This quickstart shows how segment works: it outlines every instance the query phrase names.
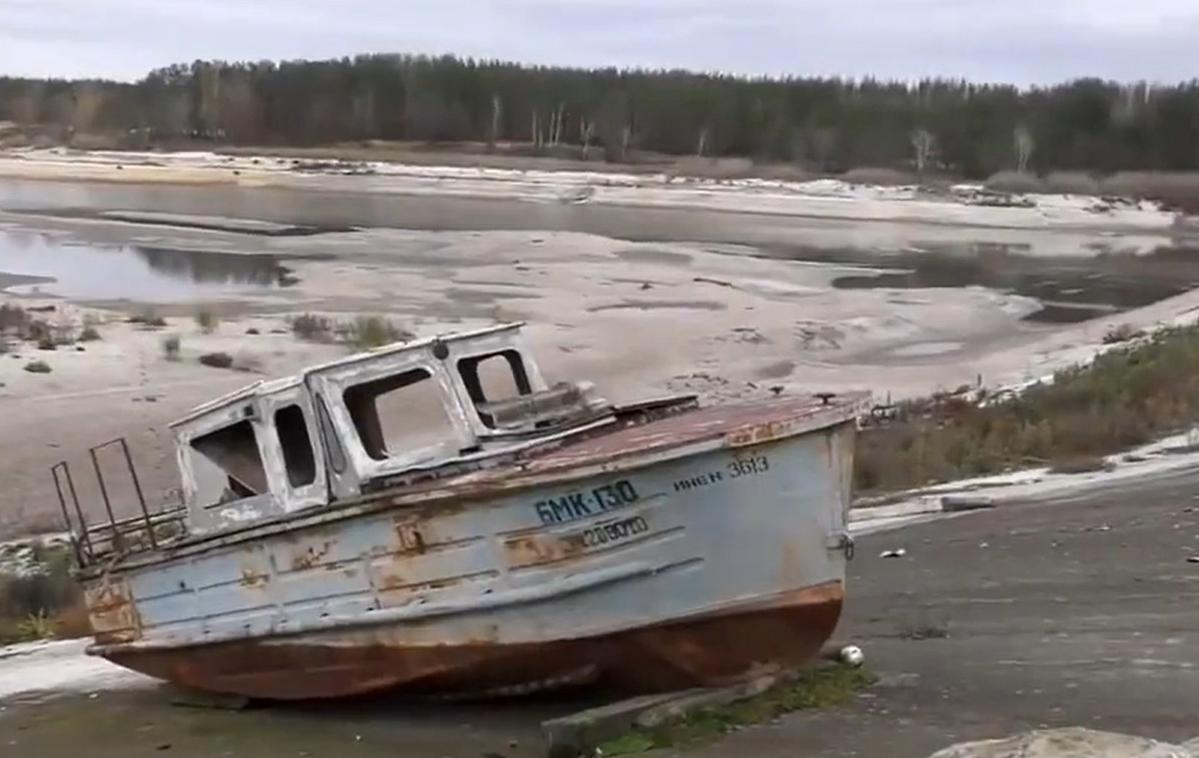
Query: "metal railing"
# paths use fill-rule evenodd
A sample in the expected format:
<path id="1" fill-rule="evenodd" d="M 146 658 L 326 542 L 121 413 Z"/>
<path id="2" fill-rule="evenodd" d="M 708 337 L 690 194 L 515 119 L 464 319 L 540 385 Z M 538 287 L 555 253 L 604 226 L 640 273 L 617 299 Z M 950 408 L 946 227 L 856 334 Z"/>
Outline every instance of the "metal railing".
<path id="1" fill-rule="evenodd" d="M 182 506 L 152 514 L 147 505 L 142 487 L 126 439 L 118 438 L 92 447 L 88 450 L 93 466 L 107 521 L 95 524 L 89 524 L 82 508 L 69 463 L 64 460 L 51 467 L 62 516 L 70 534 L 75 560 L 80 567 L 92 565 L 100 558 L 147 550 L 157 550 L 160 545 L 160 537 L 155 531 L 164 526 L 183 522 L 184 510 Z M 140 516 L 121 519 L 116 517 L 108 485 L 99 457 L 101 451 L 111 447 L 120 448 L 140 510 Z"/>

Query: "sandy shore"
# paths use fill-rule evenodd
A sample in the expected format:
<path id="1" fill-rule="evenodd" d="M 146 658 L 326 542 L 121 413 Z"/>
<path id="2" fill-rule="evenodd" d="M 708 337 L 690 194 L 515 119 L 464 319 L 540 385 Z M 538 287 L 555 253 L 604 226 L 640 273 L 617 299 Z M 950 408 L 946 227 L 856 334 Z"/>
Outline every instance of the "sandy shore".
<path id="1" fill-rule="evenodd" d="M 518 199 L 532 203 L 585 204 L 748 212 L 754 214 L 1004 228 L 1163 231 L 1175 226 L 1178 217 L 1153 202 L 1064 195 L 992 196 L 972 184 L 933 194 L 912 186 L 891 187 L 849 184 L 833 178 L 802 182 L 760 179 L 699 179 L 665 173 L 637 174 L 583 170 L 546 171 L 454 166 L 431 166 L 376 162 L 343 162 L 205 153 L 85 152 L 56 148 L 0 151 L 0 177 L 65 181 L 198 184 L 454 197 Z"/>

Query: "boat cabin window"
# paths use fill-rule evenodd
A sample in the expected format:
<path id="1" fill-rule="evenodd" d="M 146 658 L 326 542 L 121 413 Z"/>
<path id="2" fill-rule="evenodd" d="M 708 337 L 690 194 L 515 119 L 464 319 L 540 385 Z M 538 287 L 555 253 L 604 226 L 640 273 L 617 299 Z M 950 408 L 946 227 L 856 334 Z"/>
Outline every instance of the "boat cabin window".
<path id="1" fill-rule="evenodd" d="M 457 439 L 456 429 L 448 412 L 441 387 L 426 369 L 414 369 L 350 387 L 344 392 L 344 401 L 365 451 L 373 460 L 382 460 L 411 451 L 429 447 Z"/>
<path id="2" fill-rule="evenodd" d="M 192 466 L 196 481 L 198 502 L 205 506 L 221 504 L 266 493 L 269 489 L 265 470 L 251 421 L 244 419 L 191 440 L 190 451 Z"/>
<path id="3" fill-rule="evenodd" d="M 304 413 L 299 405 L 288 405 L 277 410 L 275 414 L 275 426 L 283 456 L 286 471 L 289 483 L 294 488 L 310 485 L 316 480 L 316 464 L 315 455 Z"/>
<path id="4" fill-rule="evenodd" d="M 493 416 L 478 406 L 530 394 L 531 386 L 525 367 L 518 352 L 513 349 L 489 354 L 464 358 L 458 361 L 458 369 L 470 397 L 479 412 L 480 419 L 487 428 L 494 429 L 497 425 Z"/>

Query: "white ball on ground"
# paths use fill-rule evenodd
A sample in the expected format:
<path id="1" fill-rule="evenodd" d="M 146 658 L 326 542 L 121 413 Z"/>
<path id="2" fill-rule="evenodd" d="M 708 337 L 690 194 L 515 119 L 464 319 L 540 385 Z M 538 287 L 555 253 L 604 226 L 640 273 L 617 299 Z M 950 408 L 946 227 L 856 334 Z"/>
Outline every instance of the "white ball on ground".
<path id="1" fill-rule="evenodd" d="M 864 662 L 864 655 L 862 650 L 858 646 L 850 645 L 842 648 L 840 652 L 840 660 L 845 664 L 852 667 L 860 667 Z"/>

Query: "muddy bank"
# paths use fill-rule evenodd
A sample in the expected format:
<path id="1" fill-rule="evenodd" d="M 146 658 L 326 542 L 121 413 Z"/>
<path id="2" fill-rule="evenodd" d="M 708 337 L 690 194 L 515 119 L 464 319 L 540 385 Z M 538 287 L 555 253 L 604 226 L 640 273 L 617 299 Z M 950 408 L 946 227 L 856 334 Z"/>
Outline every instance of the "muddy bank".
<path id="1" fill-rule="evenodd" d="M 505 755 L 509 758 L 539 758 L 545 754 L 539 722 L 591 704 L 587 701 L 466 705 L 456 705 L 384 698 L 369 701 L 280 706 L 261 705 L 240 711 L 174 706 L 179 694 L 168 687 L 101 663 L 113 670 L 77 678 L 64 689 L 55 689 L 54 678 L 39 673 L 39 665 L 78 669 L 93 662 L 82 653 L 83 642 L 52 643 L 49 650 L 38 651 L 34 645 L 7 650 L 15 657 L 0 660 L 0 666 L 41 678 L 49 689 L 28 688 L 4 698 L 0 713 L 0 754 L 71 758 L 84 753 L 90 758 L 166 755 L 202 758 L 213 756 L 243 756 L 247 758 L 287 758 L 349 754 L 366 758 L 402 755 L 457 756 Z"/>
<path id="2" fill-rule="evenodd" d="M 1082 212 L 1081 223 L 1060 223 L 1039 213 L 1030 219 L 1011 218 L 998 225 L 974 224 L 967 218 L 956 224 L 939 212 L 940 206 L 954 207 L 952 203 L 933 204 L 938 212 L 926 218 L 903 216 L 872 218 L 867 209 L 863 218 L 801 213 L 759 214 L 752 204 L 722 204 L 709 208 L 640 203 L 616 204 L 535 203 L 517 195 L 480 196 L 445 194 L 404 194 L 371 192 L 363 183 L 330 185 L 318 180 L 300 190 L 279 186 L 232 186 L 153 185 L 0 179 L 0 209 L 17 212 L 98 217 L 117 208 L 129 213 L 252 219 L 288 226 L 328 228 L 361 227 L 443 231 L 555 231 L 585 233 L 636 241 L 668 241 L 777 246 L 801 246 L 818 249 L 921 250 L 947 245 L 969 247 L 1007 246 L 1033 256 L 1094 255 L 1096 245 L 1115 251 L 1138 254 L 1177 244 L 1192 231 L 1174 224 L 1174 215 L 1152 212 L 1145 224 L 1114 223 L 1105 215 Z M 836 207 L 867 208 L 871 202 L 838 197 Z M 905 200 L 886 201 L 903 209 Z"/>
<path id="3" fill-rule="evenodd" d="M 759 215 L 1009 228 L 1166 229 L 1176 224 L 1176 215 L 1151 202 L 1068 195 L 994 195 L 969 184 L 931 192 L 914 186 L 895 187 L 853 184 L 830 178 L 799 182 L 759 179 L 708 179 L 667 174 L 634 174 L 590 171 L 582 163 L 577 170 L 548 171 L 457 166 L 434 166 L 381 162 L 335 162 L 194 152 L 184 153 L 90 152 L 61 149 L 0 151 L 0 176 L 48 180 L 204 184 L 429 197 L 505 199 L 543 205 L 645 207 L 701 210 L 710 213 L 741 212 Z"/>

